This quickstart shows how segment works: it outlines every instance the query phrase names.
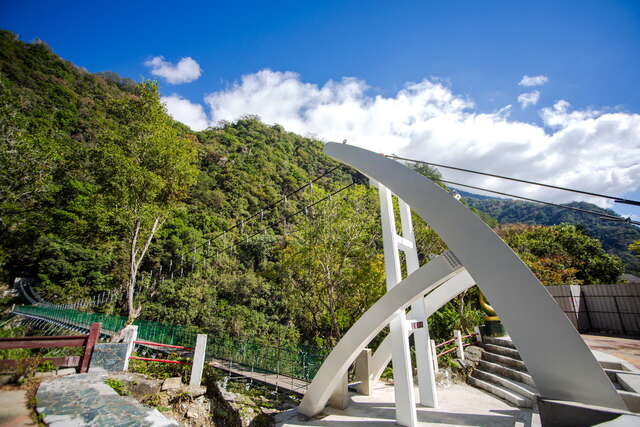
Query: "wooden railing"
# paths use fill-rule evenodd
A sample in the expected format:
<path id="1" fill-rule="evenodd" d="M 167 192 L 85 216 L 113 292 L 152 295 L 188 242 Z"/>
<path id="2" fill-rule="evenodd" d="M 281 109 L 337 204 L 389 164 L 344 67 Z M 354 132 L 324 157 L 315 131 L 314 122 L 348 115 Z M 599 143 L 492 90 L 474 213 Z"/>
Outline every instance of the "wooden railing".
<path id="1" fill-rule="evenodd" d="M 0 369 L 4 370 L 17 368 L 20 364 L 32 361 L 43 362 L 48 361 L 57 367 L 80 367 L 80 373 L 87 372 L 90 362 L 94 347 L 100 335 L 100 323 L 93 323 L 90 328 L 89 335 L 71 336 L 42 336 L 28 337 L 0 338 L 0 350 L 15 349 L 55 348 L 68 347 L 84 347 L 83 356 L 74 356 L 52 357 L 36 358 L 16 360 L 0 360 Z"/>

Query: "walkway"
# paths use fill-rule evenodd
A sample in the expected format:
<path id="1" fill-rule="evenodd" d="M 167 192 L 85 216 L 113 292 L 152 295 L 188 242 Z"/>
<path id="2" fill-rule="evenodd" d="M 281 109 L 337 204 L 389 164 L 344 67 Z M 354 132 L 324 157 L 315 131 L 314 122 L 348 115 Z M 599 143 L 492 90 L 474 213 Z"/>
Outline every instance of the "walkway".
<path id="1" fill-rule="evenodd" d="M 152 427 L 179 426 L 176 422 L 165 417 L 157 409 L 146 407 L 131 397 L 120 396 L 109 386 L 104 383 L 107 376 L 104 371 L 85 374 L 70 375 L 41 383 L 36 396 L 37 400 L 37 412 L 43 416 L 46 424 L 53 427 L 74 426 L 137 426 Z"/>
<path id="2" fill-rule="evenodd" d="M 31 412 L 27 407 L 26 390 L 0 390 L 0 427 L 11 427 L 32 426 L 36 426 L 31 417 Z"/>
<path id="3" fill-rule="evenodd" d="M 301 395 L 305 393 L 309 383 L 298 379 L 263 371 L 252 371 L 241 365 L 235 364 L 231 362 L 217 359 L 214 359 L 207 363 L 216 368 L 227 371 L 227 372 L 270 385 Z"/>
<path id="4" fill-rule="evenodd" d="M 627 361 L 636 368 L 640 370 L 640 339 L 616 337 L 597 335 L 582 334 L 583 339 L 592 350 L 603 352 Z"/>
<path id="5" fill-rule="evenodd" d="M 538 414 L 528 409 L 517 408 L 485 392 L 465 384 L 454 384 L 447 388 L 438 388 L 439 407 L 435 409 L 418 406 L 418 420 L 420 425 L 457 426 L 526 427 L 541 426 Z M 394 386 L 378 383 L 371 397 L 350 393 L 350 406 L 343 411 L 327 407 L 324 412 L 325 418 L 306 420 L 293 412 L 287 413 L 279 414 L 276 425 L 289 427 L 306 426 L 352 426 L 359 425 L 388 427 L 395 423 Z"/>

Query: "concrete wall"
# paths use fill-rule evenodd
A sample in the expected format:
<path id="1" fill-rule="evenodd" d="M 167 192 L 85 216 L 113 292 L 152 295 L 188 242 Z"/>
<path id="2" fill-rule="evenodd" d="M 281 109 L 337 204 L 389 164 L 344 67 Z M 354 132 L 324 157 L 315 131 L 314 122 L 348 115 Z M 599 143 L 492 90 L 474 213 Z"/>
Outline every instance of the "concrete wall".
<path id="1" fill-rule="evenodd" d="M 602 285 L 592 285 L 578 286 L 574 285 L 552 286 L 546 287 L 577 330 L 581 332 L 606 332 L 630 335 L 640 335 L 640 283 L 632 283 L 630 284 Z"/>

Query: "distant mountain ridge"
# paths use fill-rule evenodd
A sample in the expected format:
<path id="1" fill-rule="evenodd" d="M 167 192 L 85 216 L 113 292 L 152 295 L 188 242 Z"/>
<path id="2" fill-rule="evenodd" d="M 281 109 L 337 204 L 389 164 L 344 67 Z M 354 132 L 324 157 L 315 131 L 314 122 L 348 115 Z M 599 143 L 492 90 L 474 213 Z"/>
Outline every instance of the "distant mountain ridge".
<path id="1" fill-rule="evenodd" d="M 582 226 L 587 234 L 600 240 L 605 250 L 621 258 L 625 265 L 626 273 L 640 274 L 640 259 L 628 250 L 628 245 L 632 242 L 640 239 L 640 228 L 630 224 L 606 220 L 593 215 L 553 206 L 540 205 L 530 202 L 497 198 L 456 190 L 472 206 L 496 219 L 500 224 L 519 223 L 538 225 L 555 225 L 566 223 Z M 613 215 L 624 219 L 620 215 L 609 209 L 604 209 L 588 202 L 572 202 L 563 205 L 586 209 L 609 215 Z"/>

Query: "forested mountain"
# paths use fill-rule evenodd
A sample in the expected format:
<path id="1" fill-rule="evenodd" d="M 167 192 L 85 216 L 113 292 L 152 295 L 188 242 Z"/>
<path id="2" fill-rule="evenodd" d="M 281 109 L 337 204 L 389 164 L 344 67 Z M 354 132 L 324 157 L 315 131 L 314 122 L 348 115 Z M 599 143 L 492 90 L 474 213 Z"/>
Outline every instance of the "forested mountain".
<path id="1" fill-rule="evenodd" d="M 473 206 L 496 219 L 500 224 L 513 224 L 517 223 L 541 225 L 558 225 L 564 223 L 574 224 L 582 227 L 587 234 L 600 240 L 604 249 L 621 258 L 625 265 L 628 273 L 640 273 L 640 259 L 628 249 L 628 245 L 632 242 L 640 239 L 640 227 L 620 222 L 606 220 L 594 215 L 552 206 L 546 206 L 524 201 L 501 199 L 478 195 L 471 193 L 460 191 L 458 192 Z M 620 216 L 610 209 L 604 209 L 588 202 L 573 202 L 565 205 L 611 215 Z"/>
<path id="2" fill-rule="evenodd" d="M 24 43 L 10 32 L 0 30 L 0 280 L 8 284 L 16 276 L 36 278 L 39 292 L 54 303 L 65 303 L 117 289 L 125 290 L 117 302 L 100 307 L 107 312 L 183 325 L 190 325 L 215 334 L 238 338 L 249 337 L 271 343 L 313 344 L 329 348 L 385 290 L 377 193 L 359 173 L 324 156 L 321 142 L 285 131 L 280 125 L 266 125 L 254 116 L 195 133 L 169 117 L 160 102 L 157 86 L 152 82 L 137 83 L 108 72 L 93 74 L 57 57 L 44 42 Z M 452 327 L 470 327 L 481 319 L 473 298 L 462 298 L 429 319 L 435 338 L 450 337 Z M 540 222 L 540 208 L 523 209 L 520 217 L 510 217 L 502 201 L 469 199 L 471 204 L 505 222 Z M 421 262 L 447 248 L 422 220 L 413 218 Z M 615 276 L 620 269 L 618 259 L 604 262 Z M 610 228 L 632 234 L 638 231 L 618 224 Z M 283 196 L 318 178 L 294 195 Z M 553 221 L 571 219 L 558 212 Z M 599 250 L 598 242 L 589 242 L 594 254 Z M 553 259 L 571 258 L 565 250 Z M 481 214 L 486 223 L 493 225 L 494 219 Z M 417 169 L 428 177 L 434 171 Z"/>

